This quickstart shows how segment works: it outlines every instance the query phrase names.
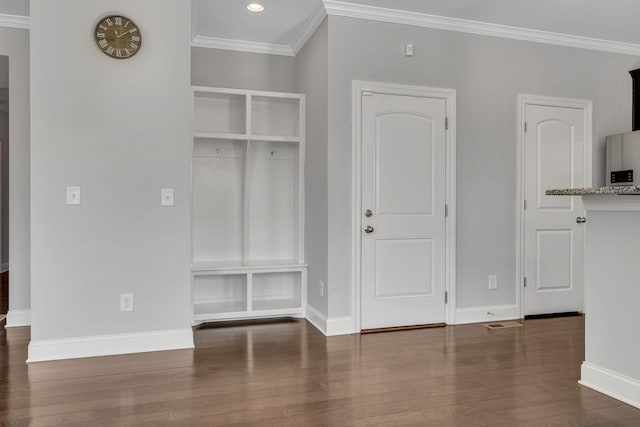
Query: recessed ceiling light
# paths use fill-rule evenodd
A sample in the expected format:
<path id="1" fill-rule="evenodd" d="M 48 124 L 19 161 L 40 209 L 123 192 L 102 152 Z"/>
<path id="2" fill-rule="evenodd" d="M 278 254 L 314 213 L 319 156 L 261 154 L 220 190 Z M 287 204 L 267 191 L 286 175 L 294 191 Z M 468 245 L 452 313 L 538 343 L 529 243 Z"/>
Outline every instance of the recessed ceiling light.
<path id="1" fill-rule="evenodd" d="M 265 9 L 263 5 L 259 3 L 249 3 L 251 4 L 247 5 L 247 9 L 252 12 L 261 12 Z"/>

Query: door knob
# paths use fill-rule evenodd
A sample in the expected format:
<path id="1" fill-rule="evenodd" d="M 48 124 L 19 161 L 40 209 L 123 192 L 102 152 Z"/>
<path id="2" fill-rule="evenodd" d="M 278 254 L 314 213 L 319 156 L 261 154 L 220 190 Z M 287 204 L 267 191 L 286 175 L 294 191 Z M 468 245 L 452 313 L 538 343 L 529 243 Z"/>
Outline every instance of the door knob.
<path id="1" fill-rule="evenodd" d="M 586 218 L 584 217 L 578 217 L 577 216 L 576 221 L 579 224 L 584 223 L 586 222 Z"/>
<path id="2" fill-rule="evenodd" d="M 364 228 L 365 233 L 371 233 L 375 230 L 374 229 L 372 226 L 368 225 Z"/>
<path id="3" fill-rule="evenodd" d="M 367 209 L 364 214 L 367 217 L 371 217 L 373 215 L 373 211 L 371 209 Z"/>

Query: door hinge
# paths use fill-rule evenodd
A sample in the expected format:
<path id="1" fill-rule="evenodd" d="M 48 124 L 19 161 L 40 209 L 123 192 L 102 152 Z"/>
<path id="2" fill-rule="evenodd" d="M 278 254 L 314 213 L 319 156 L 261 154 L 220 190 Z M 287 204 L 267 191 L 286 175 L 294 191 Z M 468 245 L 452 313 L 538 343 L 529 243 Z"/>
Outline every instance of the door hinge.
<path id="1" fill-rule="evenodd" d="M 527 287 L 527 279 L 525 276 L 523 279 L 523 286 L 526 287 Z"/>
<path id="2" fill-rule="evenodd" d="M 445 217 L 448 217 L 448 204 L 445 204 Z"/>
<path id="3" fill-rule="evenodd" d="M 362 94 L 362 96 L 373 96 L 373 92 L 371 91 L 363 91 Z"/>
<path id="4" fill-rule="evenodd" d="M 448 302 L 448 291 L 445 291 L 445 304 L 449 303 Z"/>
<path id="5" fill-rule="evenodd" d="M 448 130 L 449 128 L 449 124 L 448 117 L 445 117 L 445 130 Z"/>
<path id="6" fill-rule="evenodd" d="M 527 122 L 525 122 L 524 125 L 524 132 L 526 133 L 528 128 L 527 126 Z"/>

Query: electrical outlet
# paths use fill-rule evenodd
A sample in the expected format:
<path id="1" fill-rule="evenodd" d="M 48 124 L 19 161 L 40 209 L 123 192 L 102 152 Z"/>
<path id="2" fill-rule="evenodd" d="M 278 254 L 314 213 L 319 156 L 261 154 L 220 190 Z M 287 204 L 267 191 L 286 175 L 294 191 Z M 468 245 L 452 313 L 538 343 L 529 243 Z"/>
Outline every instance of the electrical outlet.
<path id="1" fill-rule="evenodd" d="M 324 283 L 321 279 L 319 282 L 319 292 L 320 296 L 324 296 Z"/>
<path id="2" fill-rule="evenodd" d="M 66 201 L 67 205 L 79 205 L 81 204 L 80 193 L 80 187 L 78 186 L 68 186 L 67 189 L 67 199 Z"/>
<path id="3" fill-rule="evenodd" d="M 161 191 L 161 206 L 174 206 L 174 192 L 173 188 L 162 188 Z"/>
<path id="4" fill-rule="evenodd" d="M 497 288 L 497 275 L 489 275 L 488 278 L 488 289 L 491 290 L 496 290 Z"/>
<path id="5" fill-rule="evenodd" d="M 121 294 L 120 297 L 120 311 L 122 312 L 133 311 L 133 294 Z"/>

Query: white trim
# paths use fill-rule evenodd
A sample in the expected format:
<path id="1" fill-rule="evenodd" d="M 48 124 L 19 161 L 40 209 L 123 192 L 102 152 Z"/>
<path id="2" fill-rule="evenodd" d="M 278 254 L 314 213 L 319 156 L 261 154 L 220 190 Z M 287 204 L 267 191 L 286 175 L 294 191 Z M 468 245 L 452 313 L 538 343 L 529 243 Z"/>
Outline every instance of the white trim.
<path id="1" fill-rule="evenodd" d="M 198 35 L 192 38 L 191 46 L 195 47 L 220 49 L 263 54 L 267 54 L 287 56 L 295 56 L 294 50 L 291 46 L 249 41 L 228 39 L 203 36 Z"/>
<path id="2" fill-rule="evenodd" d="M 345 335 L 357 333 L 360 331 L 354 331 L 353 326 L 354 322 L 351 316 L 341 317 L 327 318 L 326 336 L 332 336 Z"/>
<path id="3" fill-rule="evenodd" d="M 598 366 L 588 362 L 583 362 L 581 369 L 581 377 L 579 384 L 588 387 L 634 407 L 640 408 L 640 381 L 635 379 L 604 368 Z"/>
<path id="4" fill-rule="evenodd" d="M 446 30 L 512 39 L 578 48 L 632 55 L 640 55 L 640 45 L 636 44 L 592 38 L 560 33 L 476 21 L 379 7 L 364 5 L 332 0 L 324 0 L 324 5 L 329 15 L 349 17 Z"/>
<path id="5" fill-rule="evenodd" d="M 0 271 L 1 273 L 5 273 L 5 272 L 9 271 L 9 262 L 5 262 L 0 265 Z"/>
<path id="6" fill-rule="evenodd" d="M 446 202 L 448 206 L 448 215 L 445 219 L 446 229 L 446 279 L 445 290 L 449 296 L 446 312 L 446 323 L 456 323 L 456 279 L 455 275 L 456 267 L 456 128 L 456 90 L 418 86 L 361 81 L 353 80 L 352 85 L 352 235 L 352 286 L 353 322 L 352 330 L 357 333 L 361 331 L 361 219 L 360 211 L 361 196 L 361 104 L 362 92 L 369 91 L 380 93 L 438 98 L 446 100 L 446 111 L 449 127 L 445 135 L 446 139 Z"/>
<path id="7" fill-rule="evenodd" d="M 311 18 L 304 24 L 302 29 L 295 38 L 291 46 L 294 56 L 297 55 L 319 27 L 327 16 L 327 14 L 322 2 L 319 2 Z"/>
<path id="8" fill-rule="evenodd" d="M 306 305 L 306 319 L 315 327 L 326 336 L 327 334 L 327 317 L 316 309 L 310 305 Z"/>
<path id="9" fill-rule="evenodd" d="M 516 241 L 516 302 L 520 316 L 524 318 L 524 294 L 523 290 L 524 270 L 524 250 L 525 238 L 524 209 L 523 205 L 524 201 L 525 169 L 524 147 L 525 135 L 524 129 L 526 105 L 538 105 L 580 109 L 584 110 L 585 120 L 585 127 L 584 132 L 585 136 L 584 165 L 585 187 L 591 187 L 592 183 L 593 155 L 593 137 L 592 132 L 593 124 L 593 105 L 592 100 L 542 96 L 526 94 L 517 94 L 517 140 L 516 154 L 517 158 L 516 165 Z"/>
<path id="10" fill-rule="evenodd" d="M 499 321 L 519 319 L 520 317 L 518 307 L 515 303 L 514 305 L 499 305 L 464 308 L 456 309 L 455 320 L 455 324 L 464 324 Z"/>
<path id="11" fill-rule="evenodd" d="M 44 361 L 124 354 L 181 349 L 194 349 L 193 332 L 189 327 L 188 329 L 168 330 L 149 332 L 106 335 L 47 340 L 31 341 L 29 345 L 27 363 Z"/>
<path id="12" fill-rule="evenodd" d="M 0 27 L 4 27 L 24 29 L 30 29 L 30 17 L 26 16 L 13 15 L 5 14 L 0 14 Z"/>
<path id="13" fill-rule="evenodd" d="M 640 198 L 636 195 L 630 195 L 628 196 L 611 194 L 609 195 L 583 195 L 582 200 L 586 211 L 640 211 Z"/>
<path id="14" fill-rule="evenodd" d="M 333 336 L 353 334 L 360 331 L 354 331 L 354 323 L 353 318 L 349 316 L 345 317 L 341 317 L 329 318 L 310 305 L 306 305 L 306 319 L 315 327 L 326 336 Z"/>
<path id="15" fill-rule="evenodd" d="M 11 310 L 7 313 L 6 326 L 4 326 L 8 328 L 13 327 L 22 327 L 31 325 L 31 312 L 30 308 L 25 310 Z"/>

